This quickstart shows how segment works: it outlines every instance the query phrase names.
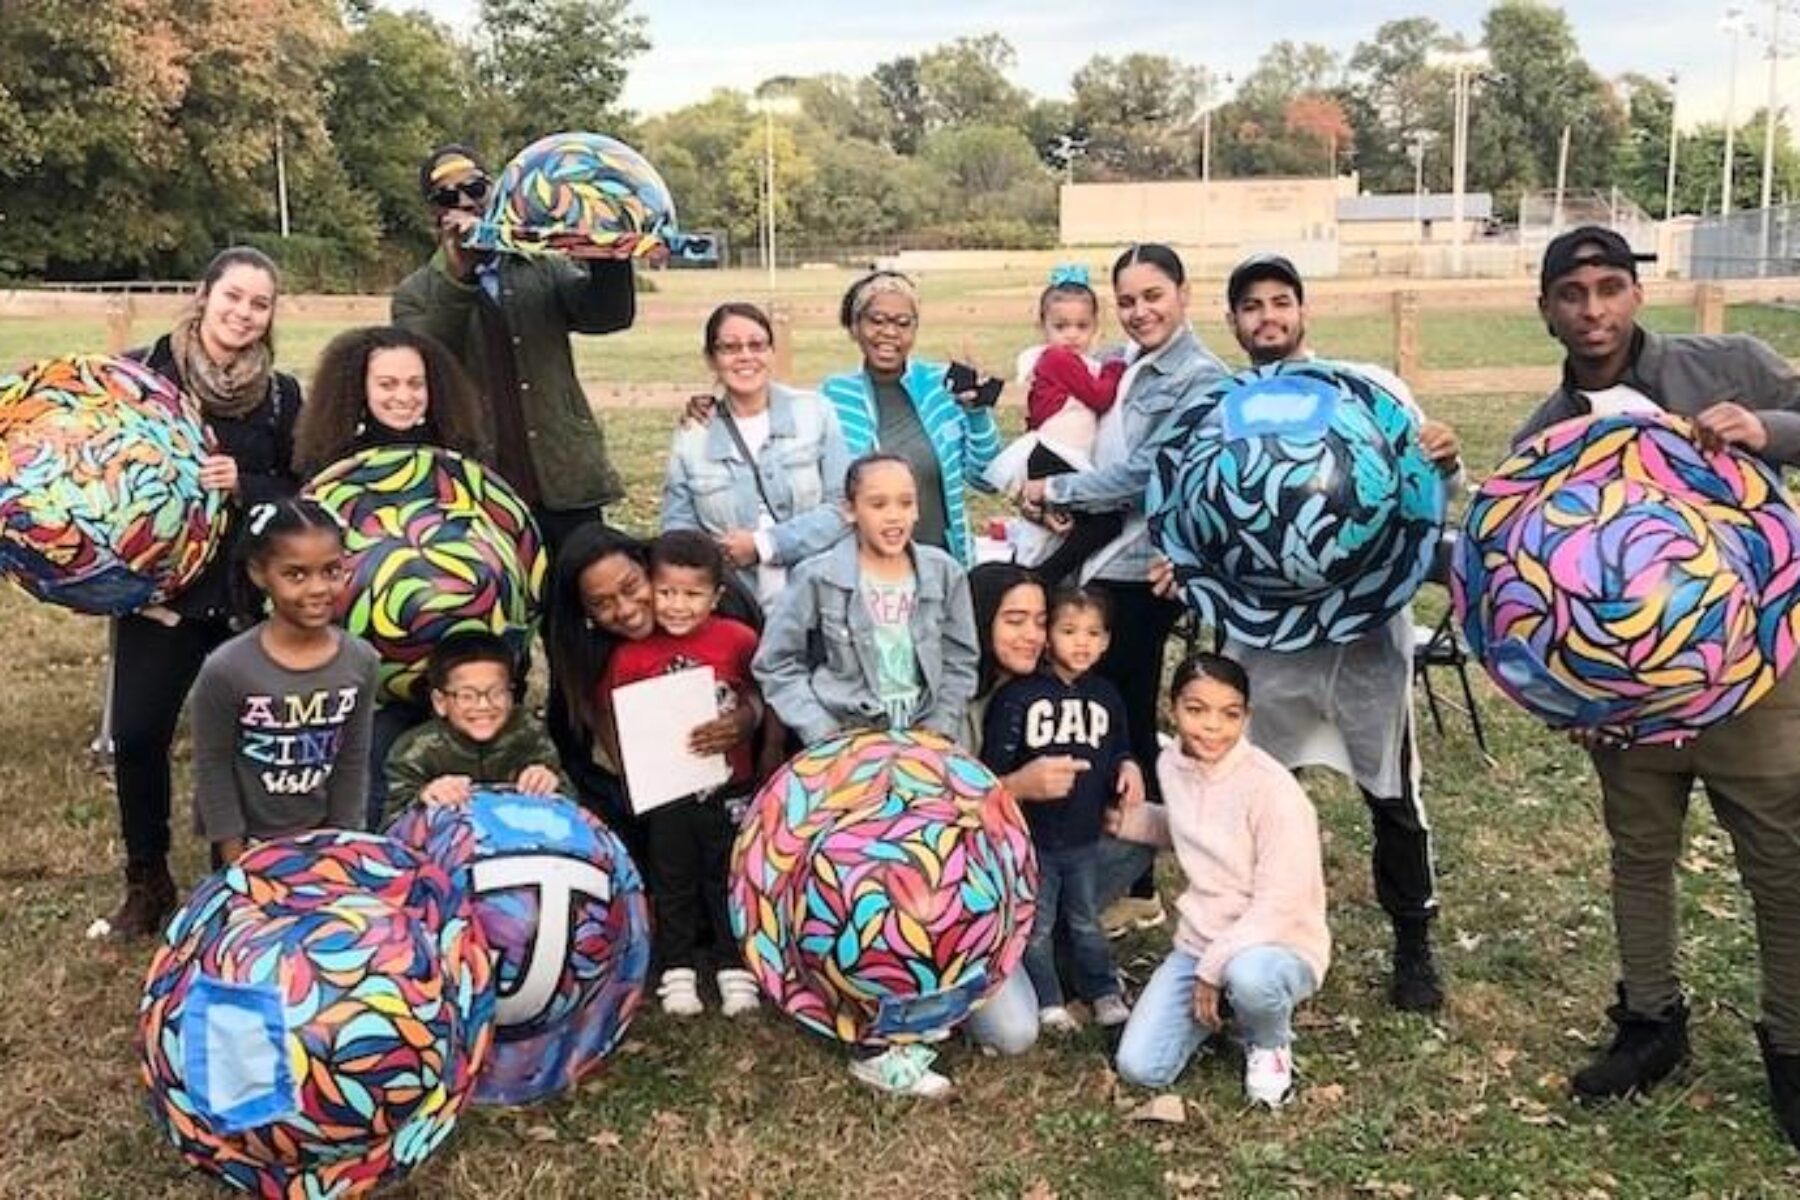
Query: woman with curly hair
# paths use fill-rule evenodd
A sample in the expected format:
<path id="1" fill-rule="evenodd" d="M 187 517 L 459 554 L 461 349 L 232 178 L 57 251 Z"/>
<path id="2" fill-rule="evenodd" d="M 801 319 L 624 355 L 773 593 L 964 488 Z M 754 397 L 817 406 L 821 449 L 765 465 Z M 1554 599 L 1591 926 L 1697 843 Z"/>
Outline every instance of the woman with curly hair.
<path id="1" fill-rule="evenodd" d="M 354 328 L 334 338 L 320 356 L 313 376 L 311 395 L 301 411 L 294 434 L 294 467 L 303 480 L 352 453 L 375 446 L 416 445 L 449 449 L 485 463 L 491 450 L 474 385 L 451 353 L 436 339 L 400 327 Z M 385 757 L 402 734 L 432 715 L 417 705 L 388 700 L 375 709 L 367 816 L 369 829 L 380 829 L 386 804 Z"/>
<path id="2" fill-rule="evenodd" d="M 342 333 L 328 344 L 315 367 L 309 399 L 301 412 L 295 434 L 295 468 L 305 478 L 350 453 L 373 446 L 405 443 L 443 447 L 485 462 L 491 448 L 475 387 L 452 354 L 436 339 L 398 327 L 363 327 Z"/>

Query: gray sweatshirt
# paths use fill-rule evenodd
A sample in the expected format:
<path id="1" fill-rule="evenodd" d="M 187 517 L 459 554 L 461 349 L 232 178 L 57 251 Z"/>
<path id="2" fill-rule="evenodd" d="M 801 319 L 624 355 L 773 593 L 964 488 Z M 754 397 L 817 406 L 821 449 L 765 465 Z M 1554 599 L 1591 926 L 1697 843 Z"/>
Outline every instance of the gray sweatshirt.
<path id="1" fill-rule="evenodd" d="M 364 825 L 369 777 L 370 738 L 378 656 L 366 642 L 337 630 L 339 650 L 324 666 L 308 671 L 292 671 L 275 662 L 263 647 L 261 623 L 221 645 L 205 660 L 192 693 L 196 829 L 210 842 L 238 838 L 261 839 L 318 828 L 360 829 Z"/>

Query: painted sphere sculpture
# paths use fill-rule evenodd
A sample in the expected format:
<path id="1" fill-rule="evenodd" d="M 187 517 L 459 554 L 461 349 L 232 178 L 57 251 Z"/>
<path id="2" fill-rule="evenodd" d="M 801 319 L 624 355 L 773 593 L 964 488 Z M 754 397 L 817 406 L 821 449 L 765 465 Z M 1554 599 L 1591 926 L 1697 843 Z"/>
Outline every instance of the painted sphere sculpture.
<path id="1" fill-rule="evenodd" d="M 619 1044 L 643 998 L 651 950 L 648 900 L 639 872 L 621 841 L 581 807 L 567 799 L 526 796 L 503 790 L 479 790 L 462 806 L 412 806 L 390 827 L 390 835 L 467 881 L 476 921 L 494 957 L 497 992 L 495 1046 L 476 1085 L 475 1100 L 483 1104 L 526 1104 L 560 1093 L 600 1067 Z"/>
<path id="2" fill-rule="evenodd" d="M 1417 412 L 1368 372 L 1321 361 L 1274 364 L 1240 373 L 1173 418 L 1158 447 L 1146 504 L 1153 543 L 1171 562 L 1184 597 L 1199 613 L 1247 646 L 1287 651 L 1350 642 L 1379 627 L 1408 603 L 1428 573 L 1444 515 L 1445 489 L 1441 475 L 1419 445 Z"/>
<path id="3" fill-rule="evenodd" d="M 139 1044 L 153 1119 L 192 1166 L 239 1190 L 274 1198 L 363 1195 L 404 1176 L 449 1137 L 490 1045 L 495 999 L 487 950 L 472 920 L 470 897 L 443 871 L 393 841 L 364 834 L 324 831 L 260 843 L 197 887 L 172 920 L 152 964 L 139 1010 Z"/>
<path id="4" fill-rule="evenodd" d="M 425 664 L 433 645 L 458 632 L 481 631 L 499 635 L 522 654 L 530 639 L 548 561 L 528 507 L 502 478 L 473 459 L 436 447 L 401 445 L 365 449 L 324 469 L 307 484 L 304 492 L 335 514 L 345 528 L 350 580 L 339 598 L 338 618 L 348 630 L 368 640 L 381 656 L 380 689 L 385 699 L 426 706 Z"/>
<path id="5" fill-rule="evenodd" d="M 1496 468 L 1469 506 L 1454 566 L 1453 593 L 1464 636 L 1495 682 L 1516 701 L 1553 727 L 1598 730 L 1638 743 L 1678 742 L 1755 703 L 1793 663 L 1800 626 L 1800 520 L 1770 470 L 1745 454 L 1699 449 L 1685 420 L 1667 415 L 1625 414 L 1567 421 L 1551 428 Z"/>
<path id="6" fill-rule="evenodd" d="M 968 1017 L 1020 965 L 1033 919 L 1038 871 L 1030 837 L 1017 805 L 982 763 L 939 735 L 922 731 L 867 731 L 834 738 L 809 747 L 777 771 L 755 797 L 733 849 L 730 916 L 746 962 L 764 990 L 782 1010 L 812 1031 L 850 1043 L 877 1045 L 929 1039 Z"/>
<path id="7" fill-rule="evenodd" d="M 45 360 L 12 377 L 0 379 L 0 572 L 41 600 L 95 615 L 122 615 L 166 601 L 194 581 L 211 560 L 224 524 L 224 493 L 200 485 L 201 464 L 213 447 L 196 404 L 165 378 L 132 360 L 105 356 L 80 356 Z"/>
<path id="8" fill-rule="evenodd" d="M 469 248 L 523 254 L 540 253 L 570 239 L 608 248 L 626 235 L 638 238 L 631 253 L 642 257 L 662 247 L 677 257 L 694 261 L 716 261 L 717 251 L 711 238 L 684 234 L 678 231 L 675 202 L 661 175 L 644 156 L 621 140 L 602 134 L 567 130 L 538 139 L 515 156 L 502 171 L 484 217 L 467 238 Z"/>

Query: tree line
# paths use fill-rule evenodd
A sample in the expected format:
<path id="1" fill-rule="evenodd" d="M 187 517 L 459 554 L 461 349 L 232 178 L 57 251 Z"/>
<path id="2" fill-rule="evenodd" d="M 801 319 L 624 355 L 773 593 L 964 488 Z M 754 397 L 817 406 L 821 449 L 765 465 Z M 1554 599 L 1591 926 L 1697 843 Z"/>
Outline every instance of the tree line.
<path id="1" fill-rule="evenodd" d="M 1193 179 L 1209 166 L 1213 178 L 1358 172 L 1368 192 L 1450 188 L 1452 85 L 1440 54 L 1475 48 L 1428 16 L 1388 21 L 1344 55 L 1322 45 L 1278 41 L 1241 80 L 1159 51 L 1092 57 L 1072 76 L 1067 97 L 1037 97 L 1012 81 L 1017 53 L 1000 33 L 968 37 L 882 62 L 866 75 L 771 76 L 751 94 L 727 89 L 671 112 L 640 118 L 619 103 L 631 67 L 650 47 L 644 21 L 627 0 L 480 0 L 474 33 L 464 39 L 421 12 L 376 8 L 372 0 L 0 0 L 0 276 L 65 278 L 186 277 L 221 243 L 245 240 L 272 250 L 309 286 L 381 286 L 431 244 L 415 178 L 421 155 L 443 141 L 468 142 L 498 165 L 535 136 L 567 128 L 613 132 L 641 148 L 667 177 L 687 228 L 723 230 L 738 245 L 756 244 L 767 133 L 753 101 L 792 95 L 800 110 L 773 125 L 778 223 L 790 245 L 1052 246 L 1059 180 Z M 1468 181 L 1510 216 L 1523 194 L 1554 186 L 1562 130 L 1570 130 L 1569 188 L 1619 190 L 1661 216 L 1674 94 L 1651 70 L 1607 80 L 1586 62 L 1563 12 L 1531 0 L 1500 0 L 1484 15 L 1478 44 L 1490 64 L 1473 84 Z M 1676 210 L 1717 211 L 1724 131 L 1714 123 L 1683 134 Z M 1736 130 L 1734 208 L 1754 207 L 1760 192 L 1764 113 L 1754 112 Z M 1777 127 L 1776 197 L 1800 183 L 1800 161 L 1785 127 Z M 286 175 L 291 237 L 279 238 L 277 171 Z"/>

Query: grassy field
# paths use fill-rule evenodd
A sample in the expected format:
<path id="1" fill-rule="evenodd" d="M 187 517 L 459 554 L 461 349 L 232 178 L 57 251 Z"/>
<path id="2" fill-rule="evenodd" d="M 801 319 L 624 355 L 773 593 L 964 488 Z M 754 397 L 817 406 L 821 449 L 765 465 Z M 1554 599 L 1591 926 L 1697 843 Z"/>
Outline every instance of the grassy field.
<path id="1" fill-rule="evenodd" d="M 952 1046 L 944 1062 L 960 1091 L 944 1105 L 885 1101 L 849 1081 L 840 1054 L 770 1015 L 731 1027 L 714 1018 L 683 1026 L 646 1011 L 609 1069 L 570 1097 L 528 1111 L 479 1111 L 399 1194 L 410 1197 L 556 1200 L 579 1197 L 1176 1197 L 1203 1196 L 1550 1197 L 1779 1196 L 1800 1190 L 1800 1161 L 1772 1129 L 1748 1019 L 1755 1011 L 1756 974 L 1750 910 L 1732 869 L 1729 845 L 1709 815 L 1698 815 L 1681 872 L 1685 971 L 1695 1005 L 1695 1066 L 1652 1100 L 1590 1113 L 1566 1099 L 1566 1077 L 1600 1038 L 1614 970 L 1603 836 L 1590 768 L 1571 748 L 1537 728 L 1484 686 L 1481 695 L 1499 765 L 1484 766 L 1460 717 L 1439 737 L 1422 716 L 1421 742 L 1443 886 L 1439 941 L 1451 1002 L 1438 1020 L 1392 1014 L 1382 998 L 1389 938 L 1368 878 L 1368 822 L 1349 785 L 1324 775 L 1307 779 L 1323 814 L 1336 958 L 1323 991 L 1301 1022 L 1302 1100 L 1279 1115 L 1244 1111 L 1234 1062 L 1200 1061 L 1173 1089 L 1187 1104 L 1184 1124 L 1141 1123 L 1128 1114 L 1144 1097 L 1121 1089 L 1108 1069 L 1109 1039 L 1095 1031 L 1001 1062 Z M 0 696 L 0 788 L 10 824 L 0 852 L 0 1126 L 0 1197 L 174 1198 L 210 1194 L 157 1137 L 144 1113 L 132 1042 L 135 1005 L 150 951 L 84 941 L 83 929 L 115 900 L 120 850 L 111 787 L 81 763 L 94 724 L 104 627 L 7 593 L 0 595 L 12 683 Z M 608 413 L 609 431 L 637 502 L 620 516 L 648 528 L 670 415 Z M 1426 404 L 1462 430 L 1472 464 L 1492 463 L 1530 397 L 1472 397 Z M 1165 933 L 1149 933 L 1124 942 L 1121 961 L 1140 983 L 1167 945 Z M 204 852 L 178 820 L 178 877 L 192 881 L 203 870 Z M 7 329 L 0 353 L 55 348 Z M 1320 324 L 1318 338 L 1353 342 L 1353 326 Z M 1470 332 L 1501 336 L 1485 317 Z"/>

